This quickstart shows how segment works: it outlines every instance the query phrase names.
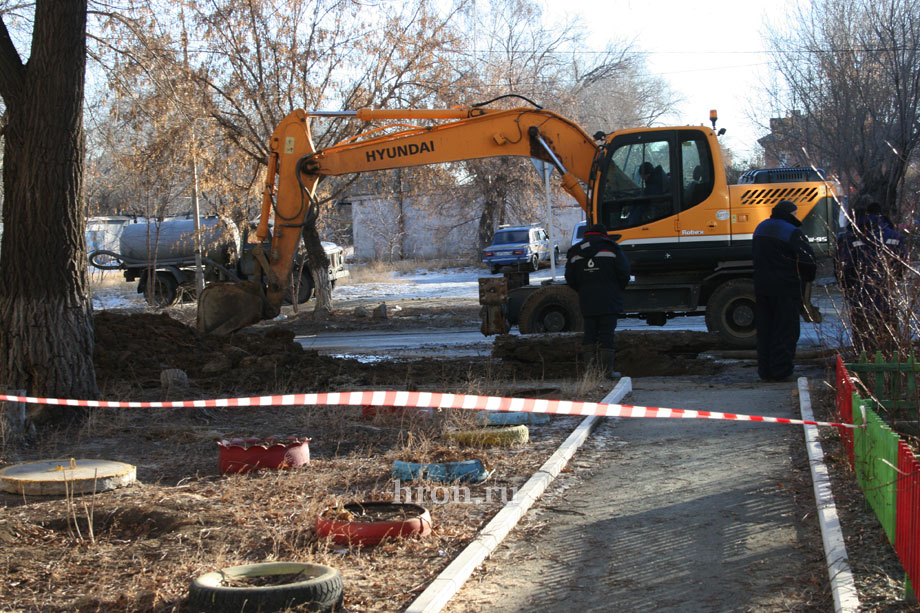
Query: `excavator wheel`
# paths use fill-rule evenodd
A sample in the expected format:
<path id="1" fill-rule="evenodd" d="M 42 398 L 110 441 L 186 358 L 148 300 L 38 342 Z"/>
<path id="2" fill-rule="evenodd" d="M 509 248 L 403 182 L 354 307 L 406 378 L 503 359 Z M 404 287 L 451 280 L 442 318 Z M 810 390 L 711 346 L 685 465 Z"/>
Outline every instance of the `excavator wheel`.
<path id="1" fill-rule="evenodd" d="M 753 281 L 749 279 L 735 279 L 726 282 L 715 289 L 707 302 L 705 318 L 708 331 L 717 333 L 726 344 L 732 347 L 749 349 L 756 347 L 756 327 L 754 319 L 755 299 Z"/>
<path id="2" fill-rule="evenodd" d="M 518 326 L 521 334 L 552 332 L 564 332 L 579 331 L 583 329 L 583 320 L 579 305 L 577 293 L 567 285 L 550 285 L 542 287 L 526 298 L 521 308 L 518 320 Z"/>
<path id="3" fill-rule="evenodd" d="M 206 287 L 198 298 L 197 327 L 201 332 L 220 336 L 229 334 L 259 321 L 278 315 L 278 308 L 273 309 L 266 299 L 261 287 L 254 283 L 246 281 L 215 283 Z"/>

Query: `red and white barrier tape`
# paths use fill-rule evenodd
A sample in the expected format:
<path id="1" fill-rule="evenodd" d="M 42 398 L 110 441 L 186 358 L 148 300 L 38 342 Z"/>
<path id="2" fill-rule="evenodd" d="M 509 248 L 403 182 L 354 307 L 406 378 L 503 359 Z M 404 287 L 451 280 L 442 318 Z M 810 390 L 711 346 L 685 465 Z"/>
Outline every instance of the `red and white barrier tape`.
<path id="1" fill-rule="evenodd" d="M 423 392 L 394 391 L 359 391 L 347 392 L 296 394 L 182 401 L 127 402 L 44 398 L 0 394 L 0 401 L 96 408 L 185 408 L 295 406 L 306 405 L 381 406 L 423 408 L 441 408 L 546 413 L 550 414 L 613 417 L 705 419 L 854 428 L 861 427 L 842 423 L 811 421 L 730 413 L 628 405 L 525 398 L 516 398 Z"/>

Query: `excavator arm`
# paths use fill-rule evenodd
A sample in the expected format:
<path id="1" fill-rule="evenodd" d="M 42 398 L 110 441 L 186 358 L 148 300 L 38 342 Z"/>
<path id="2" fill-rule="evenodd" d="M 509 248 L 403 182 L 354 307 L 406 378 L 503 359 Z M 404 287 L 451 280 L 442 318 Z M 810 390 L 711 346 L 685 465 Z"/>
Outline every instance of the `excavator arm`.
<path id="1" fill-rule="evenodd" d="M 476 108 L 437 110 L 409 109 L 405 110 L 365 109 L 342 112 L 308 112 L 295 109 L 276 126 L 270 141 L 270 154 L 257 237 L 261 244 L 271 238 L 269 254 L 255 253 L 269 282 L 261 301 L 256 301 L 250 288 L 209 286 L 199 299 L 198 326 L 206 332 L 227 333 L 278 313 L 305 219 L 315 197 L 317 185 L 321 177 L 501 156 L 519 156 L 539 159 L 554 165 L 562 177 L 561 186 L 587 210 L 587 197 L 582 185 L 589 185 L 592 165 L 598 150 L 592 138 L 573 122 L 550 111 L 526 108 L 495 110 Z M 392 123 L 319 151 L 313 144 L 309 121 L 311 117 L 352 117 L 364 121 L 432 121 L 432 125 L 420 126 Z"/>

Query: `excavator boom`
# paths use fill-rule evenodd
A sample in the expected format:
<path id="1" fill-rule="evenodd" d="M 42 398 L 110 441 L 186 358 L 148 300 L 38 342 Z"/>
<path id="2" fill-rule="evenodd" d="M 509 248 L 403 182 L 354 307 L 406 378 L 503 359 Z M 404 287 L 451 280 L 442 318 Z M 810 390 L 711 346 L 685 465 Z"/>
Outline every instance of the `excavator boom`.
<path id="1" fill-rule="evenodd" d="M 323 176 L 329 176 L 501 156 L 517 156 L 535 158 L 552 164 L 562 175 L 562 187 L 587 210 L 587 197 L 582 184 L 587 185 L 598 148 L 591 137 L 573 122 L 550 111 L 527 108 L 495 111 L 476 107 L 438 110 L 414 109 L 399 110 L 373 109 L 339 112 L 310 112 L 295 109 L 276 126 L 270 141 L 270 154 L 259 223 L 256 234 L 260 243 L 272 239 L 269 254 L 254 254 L 269 282 L 263 300 L 255 300 L 244 291 L 221 284 L 209 286 L 199 299 L 198 323 L 202 331 L 227 333 L 278 313 L 306 216 L 315 197 L 317 184 Z M 309 120 L 313 117 L 353 117 L 363 121 L 432 121 L 431 125 L 419 126 L 400 123 L 380 127 L 328 148 L 317 150 L 313 144 Z"/>

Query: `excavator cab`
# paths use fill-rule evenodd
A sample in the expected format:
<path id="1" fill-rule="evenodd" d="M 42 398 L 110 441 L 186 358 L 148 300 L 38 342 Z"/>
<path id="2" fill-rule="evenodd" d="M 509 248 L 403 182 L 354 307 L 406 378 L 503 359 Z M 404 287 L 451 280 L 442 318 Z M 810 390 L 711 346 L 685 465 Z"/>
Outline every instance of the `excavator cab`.
<path id="1" fill-rule="evenodd" d="M 620 243 L 635 269 L 668 267 L 679 268 L 685 263 L 694 265 L 709 252 L 718 252 L 718 257 L 725 258 L 725 246 L 730 240 L 728 202 L 714 195 L 717 185 L 713 154 L 713 135 L 697 128 L 631 130 L 618 133 L 604 146 L 600 164 L 601 174 L 593 195 L 594 217 L 610 230 L 622 236 Z"/>

